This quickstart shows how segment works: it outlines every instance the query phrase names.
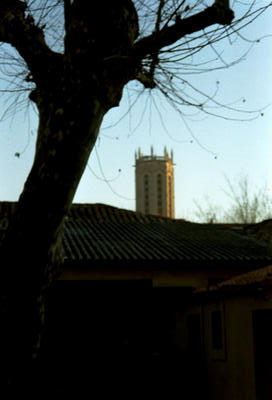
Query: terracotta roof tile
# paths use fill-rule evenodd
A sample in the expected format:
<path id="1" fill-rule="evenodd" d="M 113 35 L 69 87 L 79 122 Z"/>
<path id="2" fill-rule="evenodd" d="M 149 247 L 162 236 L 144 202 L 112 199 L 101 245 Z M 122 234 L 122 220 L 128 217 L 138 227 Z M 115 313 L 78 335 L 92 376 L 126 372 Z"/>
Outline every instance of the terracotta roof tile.
<path id="1" fill-rule="evenodd" d="M 221 282 L 215 285 L 212 285 L 207 288 L 200 288 L 195 290 L 194 293 L 197 295 L 204 295 L 220 293 L 235 293 L 249 289 L 254 288 L 272 287 L 272 265 L 270 265 L 265 267 L 250 271 L 243 274 L 237 275 L 227 280 Z"/>
<path id="2" fill-rule="evenodd" d="M 236 276 L 217 285 L 218 288 L 236 287 L 241 286 L 246 286 L 258 283 L 264 283 L 271 284 L 272 280 L 272 265 L 252 271 Z"/>

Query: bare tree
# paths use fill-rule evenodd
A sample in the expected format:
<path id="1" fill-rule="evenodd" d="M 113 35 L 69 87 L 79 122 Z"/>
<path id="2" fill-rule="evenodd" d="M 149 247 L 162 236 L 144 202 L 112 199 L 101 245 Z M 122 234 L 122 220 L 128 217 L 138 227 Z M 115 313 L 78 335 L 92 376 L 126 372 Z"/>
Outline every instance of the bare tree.
<path id="1" fill-rule="evenodd" d="M 222 211 L 219 207 L 212 202 L 208 196 L 204 196 L 204 201 L 193 200 L 196 208 L 195 214 L 197 221 L 199 221 L 203 223 L 210 223 L 212 224 L 221 221 L 221 217 Z"/>
<path id="2" fill-rule="evenodd" d="M 24 370 L 22 381 L 31 388 L 31 375 L 27 367 L 36 358 L 40 344 L 40 334 L 44 311 L 44 291 L 56 276 L 62 264 L 61 240 L 64 222 L 89 156 L 95 144 L 103 118 L 109 110 L 119 105 L 124 86 L 131 81 L 137 80 L 142 83 L 144 89 L 157 89 L 179 110 L 184 106 L 193 106 L 202 111 L 210 112 L 208 105 L 212 102 L 217 105 L 214 95 L 207 95 L 196 89 L 185 77 L 188 71 L 199 73 L 210 68 L 220 68 L 216 63 L 207 68 L 207 61 L 192 63 L 192 58 L 208 46 L 213 49 L 216 61 L 223 61 L 215 46 L 221 40 L 232 35 L 239 36 L 242 29 L 270 6 L 268 1 L 257 7 L 255 0 L 241 11 L 240 3 L 233 1 L 239 15 L 234 19 L 234 12 L 230 9 L 228 0 L 217 0 L 209 5 L 203 0 L 188 1 L 168 0 L 125 0 L 88 2 L 83 0 L 0 0 L 0 34 L 2 71 L 8 80 L 4 93 L 14 92 L 17 96 L 7 111 L 12 112 L 28 99 L 34 104 L 39 116 L 39 122 L 35 156 L 33 164 L 6 235 L 1 244 L 1 271 L 2 293 L 6 296 L 4 306 L 8 316 L 5 352 L 9 382 L 15 384 Z M 231 107 L 225 106 L 226 111 L 233 111 Z"/>
<path id="3" fill-rule="evenodd" d="M 227 188 L 225 191 L 226 195 L 231 199 L 231 207 L 225 212 L 224 219 L 227 222 L 235 222 L 247 224 L 255 223 L 272 217 L 272 198 L 269 194 L 267 186 L 265 185 L 261 187 L 255 187 L 252 191 L 252 186 L 247 175 L 242 175 L 235 186 L 228 177 L 225 177 Z"/>
<path id="4" fill-rule="evenodd" d="M 196 216 L 200 221 L 211 223 L 221 222 L 234 223 L 250 224 L 259 222 L 263 220 L 272 218 L 272 198 L 266 185 L 259 187 L 253 187 L 247 175 L 241 175 L 239 179 L 234 183 L 225 175 L 226 188 L 223 189 L 226 196 L 230 201 L 230 206 L 226 209 L 214 204 L 206 197 L 204 205 L 201 205 L 197 200 L 195 203 L 197 209 Z"/>

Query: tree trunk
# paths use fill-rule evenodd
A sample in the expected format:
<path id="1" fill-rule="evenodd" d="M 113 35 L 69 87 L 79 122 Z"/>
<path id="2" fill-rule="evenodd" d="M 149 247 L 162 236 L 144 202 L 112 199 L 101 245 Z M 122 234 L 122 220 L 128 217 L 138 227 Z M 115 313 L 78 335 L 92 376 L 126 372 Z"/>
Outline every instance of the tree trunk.
<path id="1" fill-rule="evenodd" d="M 64 101 L 61 105 L 59 101 L 55 104 L 42 101 L 37 102 L 40 115 L 36 153 L 33 165 L 6 235 L 1 245 L 1 286 L 2 310 L 4 314 L 4 353 L 6 375 L 5 379 L 10 388 L 33 388 L 35 364 L 39 351 L 44 314 L 46 289 L 59 272 L 62 262 L 62 250 L 61 241 L 64 222 L 79 182 L 97 137 L 102 120 L 106 111 L 99 101 L 94 99 L 90 101 L 82 98 L 77 102 Z"/>
<path id="2" fill-rule="evenodd" d="M 31 389 L 35 380 L 34 376 L 35 366 L 32 362 L 38 357 L 43 321 L 46 289 L 57 275 L 62 263 L 61 241 L 64 223 L 77 187 L 97 137 L 105 113 L 113 107 L 118 106 L 124 85 L 134 77 L 141 60 L 130 56 L 133 44 L 138 34 L 138 18 L 132 0 L 120 0 L 112 7 L 104 7 L 103 3 L 96 3 L 91 13 L 84 1 L 77 0 L 73 2 L 65 1 L 65 27 L 66 33 L 64 55 L 57 54 L 48 50 L 40 31 L 35 30 L 37 48 L 19 46 L 22 54 L 29 66 L 36 88 L 29 97 L 37 104 L 40 119 L 34 163 L 25 185 L 5 238 L 0 245 L 1 259 L 1 286 L 2 309 L 5 313 L 4 357 L 6 368 L 6 379 L 12 387 Z"/>

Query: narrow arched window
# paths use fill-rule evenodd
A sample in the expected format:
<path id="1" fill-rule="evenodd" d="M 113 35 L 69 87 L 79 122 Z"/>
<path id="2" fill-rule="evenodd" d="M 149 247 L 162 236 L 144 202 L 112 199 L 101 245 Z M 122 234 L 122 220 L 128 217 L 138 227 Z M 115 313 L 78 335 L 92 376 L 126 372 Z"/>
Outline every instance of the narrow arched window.
<path id="1" fill-rule="evenodd" d="M 145 214 L 148 214 L 149 212 L 149 177 L 146 173 L 144 176 L 144 206 Z"/>
<path id="2" fill-rule="evenodd" d="M 162 215 L 162 176 L 163 175 L 159 174 L 157 176 L 157 211 L 158 215 Z"/>
<path id="3" fill-rule="evenodd" d="M 170 174 L 168 177 L 168 194 L 169 202 L 168 205 L 169 203 L 168 213 L 170 217 L 172 214 L 172 180 Z"/>

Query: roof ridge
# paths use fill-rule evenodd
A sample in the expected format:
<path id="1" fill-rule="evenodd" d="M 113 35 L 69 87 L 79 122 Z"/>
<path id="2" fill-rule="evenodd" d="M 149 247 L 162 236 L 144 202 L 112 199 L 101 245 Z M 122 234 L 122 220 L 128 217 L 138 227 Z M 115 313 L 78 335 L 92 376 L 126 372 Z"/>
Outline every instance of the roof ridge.
<path id="1" fill-rule="evenodd" d="M 80 218 L 88 216 L 97 221 L 97 220 L 102 222 L 106 221 L 123 222 L 156 222 L 174 222 L 171 218 L 153 215 L 146 215 L 140 212 L 132 210 L 125 209 L 101 203 L 73 203 L 70 210 L 69 215 L 70 217 L 75 218 L 75 217 Z"/>

